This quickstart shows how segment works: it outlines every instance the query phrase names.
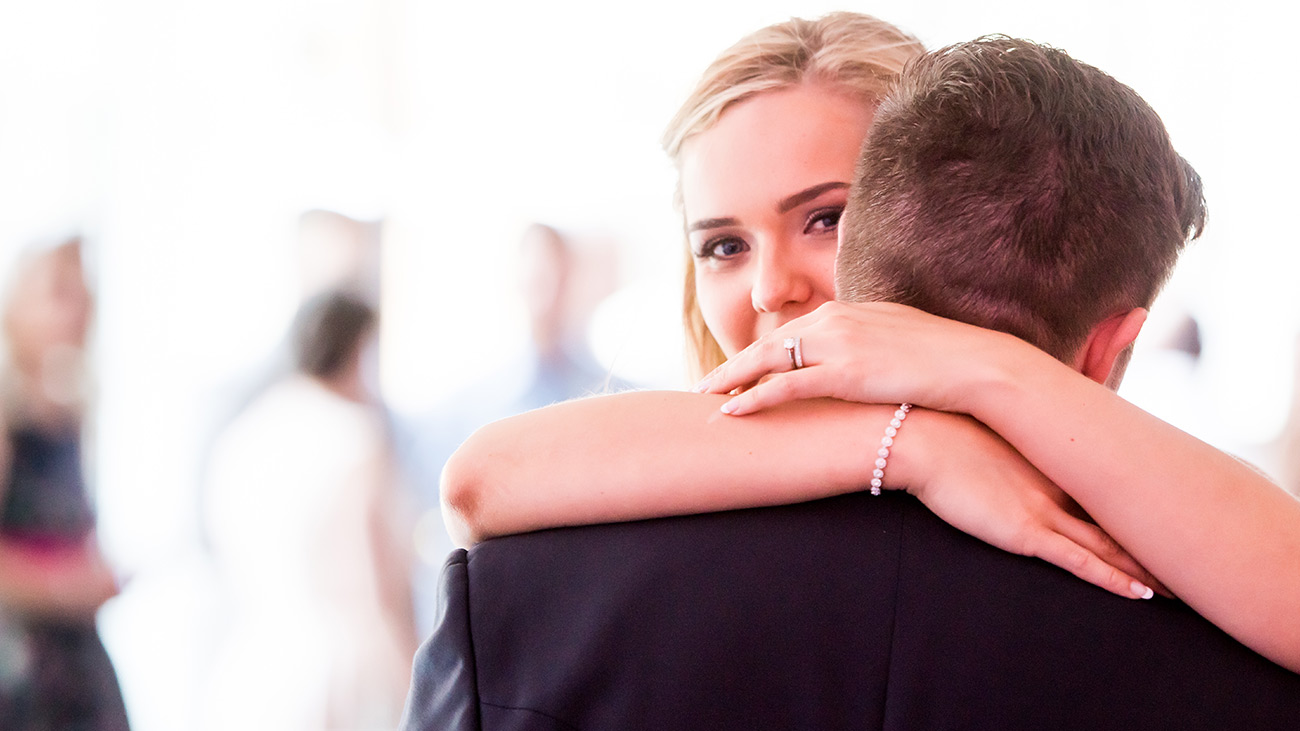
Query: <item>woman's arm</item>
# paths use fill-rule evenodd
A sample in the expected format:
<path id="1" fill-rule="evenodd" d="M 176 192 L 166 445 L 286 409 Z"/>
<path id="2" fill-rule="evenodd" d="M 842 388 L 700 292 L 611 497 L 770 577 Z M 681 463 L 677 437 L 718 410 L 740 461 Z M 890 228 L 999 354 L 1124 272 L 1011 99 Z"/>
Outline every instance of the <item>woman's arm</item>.
<path id="1" fill-rule="evenodd" d="M 1015 337 L 938 318 L 900 305 L 834 303 L 761 339 L 709 377 L 704 389 L 731 389 L 770 372 L 789 371 L 780 338 L 800 334 L 807 368 L 774 376 L 728 402 L 732 413 L 747 414 L 795 398 L 825 396 L 872 401 L 906 399 L 925 406 L 971 414 L 1006 439 L 1051 480 L 1067 491 L 1103 528 L 1194 609 L 1239 640 L 1290 669 L 1300 671 L 1300 506 L 1299 502 L 1253 468 L 1142 411 L 1103 386 Z"/>
<path id="2" fill-rule="evenodd" d="M 1253 467 L 1169 425 L 1035 349 L 1012 348 L 1003 364 L 973 386 L 962 408 L 994 429 L 1024 453 L 1036 466 L 1068 491 L 1105 529 L 1194 609 L 1236 638 L 1291 670 L 1300 672 L 1300 503 Z"/>
<path id="3" fill-rule="evenodd" d="M 116 578 L 98 549 L 96 539 L 91 535 L 80 543 L 57 547 L 36 547 L 0 538 L 0 603 L 27 613 L 76 621 L 91 621 L 102 604 L 119 592 Z"/>
<path id="4" fill-rule="evenodd" d="M 823 451 L 818 440 L 861 432 L 866 409 L 846 408 L 828 410 L 819 421 L 806 416 L 821 410 L 811 404 L 793 404 L 744 422 L 727 419 L 716 409 L 726 399 L 678 392 L 648 391 L 584 398 L 532 411 L 487 425 L 471 436 L 450 459 L 442 475 L 442 497 L 453 538 L 462 544 L 542 528 L 627 520 L 795 502 L 853 491 L 866 484 L 869 436 L 861 436 L 855 449 L 843 449 L 835 459 L 811 459 Z M 881 431 L 891 408 L 871 407 Z"/>
<path id="5" fill-rule="evenodd" d="M 452 537 L 463 545 L 499 535 L 560 526 L 619 521 L 798 502 L 860 490 L 870 481 L 879 442 L 895 408 L 827 400 L 793 402 L 746 419 L 731 419 L 718 412 L 726 397 L 674 392 L 632 392 L 561 403 L 490 424 L 472 435 L 450 459 L 442 477 L 444 512 Z M 949 523 L 1005 550 L 1043 558 L 1124 597 L 1144 595 L 1146 587 L 1132 577 L 1151 580 L 1109 537 L 1083 518 L 1071 501 L 1000 438 L 970 418 L 915 410 L 901 429 L 886 471 L 886 487 L 954 485 L 961 489 L 934 491 L 946 498 L 926 503 Z"/>

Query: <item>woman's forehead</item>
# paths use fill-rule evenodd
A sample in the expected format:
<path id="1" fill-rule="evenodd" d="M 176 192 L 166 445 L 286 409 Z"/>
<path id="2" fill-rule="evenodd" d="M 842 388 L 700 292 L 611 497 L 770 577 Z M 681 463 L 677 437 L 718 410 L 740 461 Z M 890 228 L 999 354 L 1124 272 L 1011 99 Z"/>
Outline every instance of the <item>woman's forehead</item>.
<path id="1" fill-rule="evenodd" d="M 782 199 L 794 191 L 831 181 L 850 182 L 859 149 L 875 112 L 871 106 L 821 85 L 804 85 L 760 94 L 730 108 L 713 127 L 693 137 L 683 147 L 681 158 L 682 193 L 688 216 L 734 215 L 725 209 Z"/>

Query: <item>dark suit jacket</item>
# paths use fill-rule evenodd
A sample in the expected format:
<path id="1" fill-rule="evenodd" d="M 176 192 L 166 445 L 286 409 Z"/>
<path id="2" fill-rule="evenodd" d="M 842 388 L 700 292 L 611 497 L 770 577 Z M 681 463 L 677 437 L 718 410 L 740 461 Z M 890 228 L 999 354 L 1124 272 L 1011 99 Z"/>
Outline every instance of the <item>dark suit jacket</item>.
<path id="1" fill-rule="evenodd" d="M 1127 600 L 1095 588 L 1044 562 L 1004 553 L 945 525 L 909 495 L 889 492 L 879 498 L 858 494 L 792 506 L 543 532 L 494 540 L 451 556 L 443 571 L 439 618 L 434 634 L 418 654 L 403 728 L 415 729 L 654 729 L 1300 729 L 1300 675 L 1284 670 L 1242 646 L 1175 600 Z"/>

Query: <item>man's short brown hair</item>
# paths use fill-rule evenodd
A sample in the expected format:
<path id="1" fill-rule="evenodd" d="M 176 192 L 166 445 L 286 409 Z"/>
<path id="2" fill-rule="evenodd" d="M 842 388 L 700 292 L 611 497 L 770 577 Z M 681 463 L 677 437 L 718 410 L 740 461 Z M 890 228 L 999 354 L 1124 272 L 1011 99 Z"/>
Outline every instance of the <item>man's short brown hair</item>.
<path id="1" fill-rule="evenodd" d="M 1173 149 L 1161 119 L 1130 87 L 1052 47 L 1002 36 L 990 36 L 931 52 L 909 65 L 878 111 L 859 163 L 847 210 L 837 268 L 837 295 L 848 301 L 888 300 L 911 305 L 936 314 L 1012 333 L 1065 360 L 1081 346 L 1092 326 L 1112 314 L 1150 305 L 1168 277 L 1184 244 L 1199 235 L 1206 216 L 1199 175 Z"/>

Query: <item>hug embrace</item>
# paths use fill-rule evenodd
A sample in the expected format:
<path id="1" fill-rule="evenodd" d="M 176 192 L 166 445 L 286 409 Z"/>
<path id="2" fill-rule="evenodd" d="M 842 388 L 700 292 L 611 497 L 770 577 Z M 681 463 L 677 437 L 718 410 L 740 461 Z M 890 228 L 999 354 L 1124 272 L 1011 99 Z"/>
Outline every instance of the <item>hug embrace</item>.
<path id="1" fill-rule="evenodd" d="M 454 552 L 443 570 L 437 627 L 416 658 L 405 729 L 920 728 L 1296 728 L 1300 719 L 1300 503 L 1256 470 L 1141 411 L 1114 394 L 1146 312 L 1207 216 L 1199 176 L 1173 148 L 1160 118 L 1130 87 L 1054 48 L 996 35 L 927 52 L 909 34 L 867 15 L 836 13 L 772 25 L 744 38 L 715 61 L 670 125 L 664 145 L 677 166 L 687 248 L 684 320 L 700 383 L 692 392 L 629 392 L 562 403 L 491 424 L 468 439 L 447 465 L 441 486 L 448 527 L 471 550 Z"/>

